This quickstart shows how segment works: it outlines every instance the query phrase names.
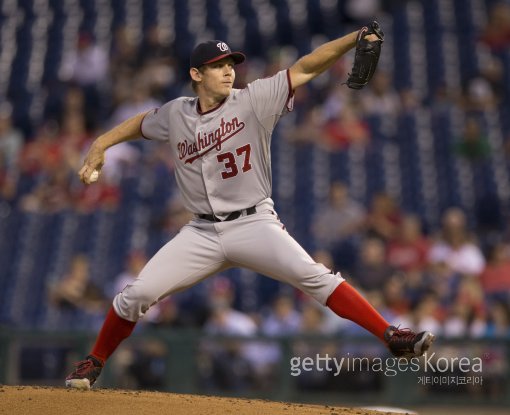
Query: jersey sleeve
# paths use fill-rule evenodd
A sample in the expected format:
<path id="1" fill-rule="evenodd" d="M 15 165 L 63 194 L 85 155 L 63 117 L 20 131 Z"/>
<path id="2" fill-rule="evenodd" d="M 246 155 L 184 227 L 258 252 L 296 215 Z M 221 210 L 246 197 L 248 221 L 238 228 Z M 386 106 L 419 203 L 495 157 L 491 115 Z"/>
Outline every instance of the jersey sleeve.
<path id="1" fill-rule="evenodd" d="M 293 107 L 293 98 L 294 96 L 288 70 L 282 70 L 273 76 L 266 78 L 256 80 L 248 85 L 248 89 L 251 102 L 254 111 L 258 119 L 264 126 L 268 130 L 272 130 L 280 117 L 286 113 L 292 111 Z"/>
<path id="2" fill-rule="evenodd" d="M 143 137 L 147 139 L 155 140 L 160 141 L 169 141 L 169 102 L 160 108 L 153 109 L 148 112 L 143 119 L 141 125 L 141 132 Z"/>

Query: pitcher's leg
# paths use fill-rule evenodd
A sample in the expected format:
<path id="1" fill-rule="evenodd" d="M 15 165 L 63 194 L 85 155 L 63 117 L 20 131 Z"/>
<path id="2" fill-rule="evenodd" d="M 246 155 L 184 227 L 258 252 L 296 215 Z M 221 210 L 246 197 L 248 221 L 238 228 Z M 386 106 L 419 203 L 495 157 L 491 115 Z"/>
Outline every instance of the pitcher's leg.
<path id="1" fill-rule="evenodd" d="M 226 261 L 216 233 L 211 226 L 211 232 L 205 232 L 187 224 L 178 235 L 159 250 L 149 261 L 135 280 L 116 296 L 113 302 L 113 307 L 119 316 L 130 321 L 136 321 L 143 316 L 149 307 L 168 295 L 185 289 L 194 285 L 207 277 L 230 266 Z"/>
<path id="2" fill-rule="evenodd" d="M 276 216 L 270 213 L 261 213 L 242 219 L 237 227 L 224 226 L 227 228 L 221 238 L 228 259 L 237 264 L 286 283 L 290 284 L 306 293 L 325 305 L 329 296 L 344 279 L 338 274 L 334 274 L 322 264 L 315 262 L 307 252 L 290 236 Z"/>
<path id="3" fill-rule="evenodd" d="M 77 364 L 77 368 L 66 378 L 66 386 L 79 389 L 90 389 L 100 374 L 105 362 L 115 350 L 122 341 L 130 335 L 138 319 L 143 316 L 150 306 L 169 294 L 182 290 L 195 284 L 208 276 L 230 266 L 225 260 L 221 246 L 213 226 L 203 225 L 200 230 L 187 224 L 176 237 L 165 245 L 146 265 L 136 280 L 116 296 L 99 333 L 92 351 L 85 359 Z"/>
<path id="4" fill-rule="evenodd" d="M 329 297 L 327 301 L 327 306 L 338 315 L 343 318 L 349 319 L 367 330 L 383 341 L 385 341 L 385 332 L 390 325 L 381 314 L 377 312 L 373 306 L 355 289 L 345 281 L 337 287 Z"/>
<path id="5" fill-rule="evenodd" d="M 392 353 L 397 357 L 405 357 L 410 358 L 420 356 L 428 350 L 436 338 L 431 332 L 425 331 L 416 333 L 409 329 L 400 329 L 389 324 L 362 295 L 345 281 L 333 291 L 328 299 L 327 306 L 339 316 L 350 320 L 354 322 L 367 330 L 384 342 Z"/>
<path id="6" fill-rule="evenodd" d="M 333 274 L 323 265 L 315 262 L 305 251 L 282 227 L 280 222 L 274 217 L 267 214 L 265 220 L 258 220 L 256 224 L 249 226 L 245 231 L 248 236 L 231 238 L 226 245 L 229 258 L 243 265 L 268 276 L 288 283 L 300 289 L 331 309 L 338 315 L 353 321 L 366 329 L 381 339 L 384 339 L 384 332 L 390 325 L 356 290 L 346 283 L 339 274 Z"/>
<path id="7" fill-rule="evenodd" d="M 222 237 L 227 257 L 241 265 L 268 276 L 288 283 L 300 289 L 331 309 L 341 317 L 349 319 L 367 330 L 386 343 L 395 356 L 413 357 L 422 355 L 430 346 L 434 340 L 434 335 L 429 332 L 415 333 L 408 329 L 399 330 L 391 325 L 352 287 L 338 274 L 334 275 L 324 265 L 316 263 L 286 231 L 276 217 L 268 214 L 259 214 L 252 218 L 243 220 L 244 225 L 242 230 L 232 229 Z"/>

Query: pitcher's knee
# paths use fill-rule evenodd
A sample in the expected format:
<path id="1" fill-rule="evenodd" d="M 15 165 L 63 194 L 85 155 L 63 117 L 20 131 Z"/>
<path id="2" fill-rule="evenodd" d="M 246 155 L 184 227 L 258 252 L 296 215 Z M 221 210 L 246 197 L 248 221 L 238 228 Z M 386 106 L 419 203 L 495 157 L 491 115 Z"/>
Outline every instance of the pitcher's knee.
<path id="1" fill-rule="evenodd" d="M 304 278 L 300 281 L 300 288 L 301 290 L 315 299 L 323 305 L 326 305 L 327 299 L 340 283 L 344 281 L 340 273 L 332 274 L 327 272 L 327 274 L 308 276 Z"/>
<path id="2" fill-rule="evenodd" d="M 147 311 L 156 301 L 153 294 L 149 293 L 140 286 L 132 285 L 128 285 L 122 292 L 116 295 L 113 301 L 113 306 L 117 314 L 124 319 L 135 322 L 144 316 Z"/>

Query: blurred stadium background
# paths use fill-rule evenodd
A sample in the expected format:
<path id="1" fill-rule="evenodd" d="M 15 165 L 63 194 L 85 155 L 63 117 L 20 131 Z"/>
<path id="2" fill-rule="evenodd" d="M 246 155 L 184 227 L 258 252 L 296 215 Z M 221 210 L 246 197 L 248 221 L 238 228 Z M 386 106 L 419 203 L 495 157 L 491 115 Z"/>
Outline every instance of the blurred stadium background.
<path id="1" fill-rule="evenodd" d="M 437 355 L 483 357 L 483 382 L 472 372 L 464 381 L 458 367 L 449 374 L 457 381 L 446 385 L 436 373 L 423 385 L 417 373 L 389 377 L 372 372 L 346 373 L 338 377 L 315 371 L 296 378 L 290 376 L 289 357 L 328 353 L 332 356 L 385 356 L 385 351 L 357 327 L 338 320 L 289 287 L 244 270 L 231 270 L 162 302 L 138 325 L 135 336 L 120 348 L 99 385 L 327 402 L 375 402 L 423 404 L 432 400 L 453 406 L 463 403 L 498 406 L 509 405 L 510 296 L 510 1 L 484 0 L 0 0 L 0 383 L 60 385 L 72 362 L 87 352 L 112 297 L 135 275 L 145 261 L 190 218 L 179 201 L 171 165 L 163 146 L 142 140 L 110 149 L 100 182 L 85 189 L 75 175 L 89 143 L 100 133 L 125 119 L 181 95 L 192 95 L 188 79 L 188 54 L 196 42 L 210 38 L 226 40 L 233 50 L 243 50 L 249 61 L 237 68 L 237 87 L 286 67 L 321 43 L 356 29 L 376 16 L 387 35 L 378 71 L 367 89 L 352 92 L 343 84 L 352 62 L 352 52 L 307 87 L 297 91 L 294 112 L 282 119 L 272 142 L 274 197 L 278 211 L 290 232 L 315 258 L 344 273 L 389 320 L 438 333 Z"/>

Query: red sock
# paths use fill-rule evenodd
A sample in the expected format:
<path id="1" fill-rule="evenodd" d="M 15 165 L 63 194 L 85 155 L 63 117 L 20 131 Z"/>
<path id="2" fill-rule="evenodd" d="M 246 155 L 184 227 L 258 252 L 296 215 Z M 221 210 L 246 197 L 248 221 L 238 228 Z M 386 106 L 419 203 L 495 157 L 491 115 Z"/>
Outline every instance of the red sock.
<path id="1" fill-rule="evenodd" d="M 385 342 L 384 335 L 385 331 L 390 324 L 380 315 L 368 301 L 364 298 L 350 285 L 344 281 L 335 289 L 328 299 L 326 305 L 339 316 L 350 320 L 364 328 Z"/>
<path id="2" fill-rule="evenodd" d="M 137 323 L 120 318 L 115 312 L 113 306 L 111 306 L 99 333 L 92 351 L 91 355 L 99 359 L 104 363 L 115 350 L 122 341 L 129 336 Z"/>

